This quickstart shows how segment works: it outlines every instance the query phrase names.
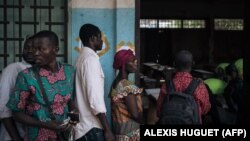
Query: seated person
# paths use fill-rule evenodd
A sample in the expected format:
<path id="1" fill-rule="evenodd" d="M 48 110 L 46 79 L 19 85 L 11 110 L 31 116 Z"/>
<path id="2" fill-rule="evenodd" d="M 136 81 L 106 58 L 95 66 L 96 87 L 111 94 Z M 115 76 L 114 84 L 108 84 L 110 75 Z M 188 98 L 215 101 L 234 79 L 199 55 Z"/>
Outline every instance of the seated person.
<path id="1" fill-rule="evenodd" d="M 224 95 L 226 101 L 230 111 L 236 112 L 237 114 L 237 123 L 240 123 L 241 121 L 243 109 L 245 107 L 244 104 L 245 104 L 243 99 L 244 95 L 243 88 L 243 81 L 239 76 L 238 71 L 235 65 L 234 64 L 230 64 L 230 65 L 226 67 L 226 71 L 228 83 L 227 87 L 225 88 Z"/>

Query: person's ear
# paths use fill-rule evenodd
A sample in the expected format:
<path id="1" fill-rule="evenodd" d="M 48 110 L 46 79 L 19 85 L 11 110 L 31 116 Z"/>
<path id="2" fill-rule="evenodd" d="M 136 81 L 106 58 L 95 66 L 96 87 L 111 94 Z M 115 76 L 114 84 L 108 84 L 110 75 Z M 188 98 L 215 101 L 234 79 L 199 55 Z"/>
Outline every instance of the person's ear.
<path id="1" fill-rule="evenodd" d="M 89 42 L 94 42 L 94 40 L 95 36 L 91 36 L 89 40 L 91 41 Z"/>

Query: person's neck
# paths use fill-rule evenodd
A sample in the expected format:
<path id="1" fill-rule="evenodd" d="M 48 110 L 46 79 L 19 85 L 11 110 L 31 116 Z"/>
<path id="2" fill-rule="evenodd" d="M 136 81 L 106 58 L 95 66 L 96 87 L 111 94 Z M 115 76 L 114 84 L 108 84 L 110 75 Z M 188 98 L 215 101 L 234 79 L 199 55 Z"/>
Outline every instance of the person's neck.
<path id="1" fill-rule="evenodd" d="M 52 72 L 53 73 L 57 72 L 59 70 L 58 65 L 59 64 L 55 61 L 46 66 L 44 66 L 45 70 L 46 68 L 47 70 Z"/>
<path id="2" fill-rule="evenodd" d="M 191 71 L 191 69 L 179 70 L 177 68 L 177 72 L 185 72 L 190 73 Z"/>
<path id="3" fill-rule="evenodd" d="M 89 45 L 85 46 L 91 49 L 95 52 L 97 51 L 95 48 L 95 47 Z"/>
<path id="4" fill-rule="evenodd" d="M 121 80 L 124 79 L 128 79 L 128 75 L 125 71 L 124 76 L 121 70 L 119 70 L 119 73 L 117 77 L 118 78 Z"/>
<path id="5" fill-rule="evenodd" d="M 114 81 L 112 85 L 113 88 L 115 88 L 118 83 L 122 80 L 124 79 L 128 79 L 127 75 L 126 78 L 124 78 L 121 71 L 120 70 Z"/>
<path id="6" fill-rule="evenodd" d="M 26 62 L 28 63 L 32 66 L 36 65 L 35 64 L 35 62 Z"/>

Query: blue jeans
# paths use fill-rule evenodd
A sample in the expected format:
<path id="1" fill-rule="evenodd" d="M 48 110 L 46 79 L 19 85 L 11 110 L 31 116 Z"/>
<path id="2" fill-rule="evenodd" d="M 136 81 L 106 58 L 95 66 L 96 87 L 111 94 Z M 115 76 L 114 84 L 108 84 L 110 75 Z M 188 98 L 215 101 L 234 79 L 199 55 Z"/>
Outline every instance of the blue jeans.
<path id="1" fill-rule="evenodd" d="M 105 141 L 104 134 L 103 130 L 98 128 L 92 128 L 92 129 L 88 131 L 85 135 L 75 141 Z"/>

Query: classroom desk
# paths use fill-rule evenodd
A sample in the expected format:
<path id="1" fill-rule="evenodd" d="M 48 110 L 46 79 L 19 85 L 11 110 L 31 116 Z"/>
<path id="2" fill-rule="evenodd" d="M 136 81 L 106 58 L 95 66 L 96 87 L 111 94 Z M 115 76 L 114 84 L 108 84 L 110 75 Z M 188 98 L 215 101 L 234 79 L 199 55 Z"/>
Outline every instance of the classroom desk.
<path id="1" fill-rule="evenodd" d="M 191 73 L 194 77 L 198 77 L 204 80 L 215 76 L 216 75 L 212 72 L 206 70 L 198 69 L 193 69 L 191 72 Z"/>

